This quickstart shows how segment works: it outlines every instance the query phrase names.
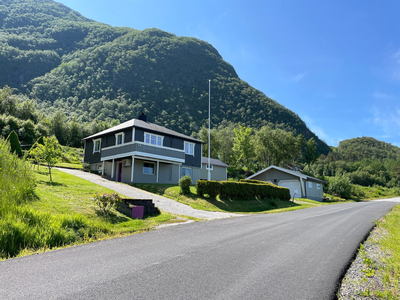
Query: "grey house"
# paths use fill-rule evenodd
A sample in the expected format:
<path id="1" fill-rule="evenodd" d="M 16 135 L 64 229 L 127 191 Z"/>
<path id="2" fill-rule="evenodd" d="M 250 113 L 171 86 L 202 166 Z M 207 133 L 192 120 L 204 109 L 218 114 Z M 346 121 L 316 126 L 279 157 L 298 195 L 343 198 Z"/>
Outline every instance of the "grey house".
<path id="1" fill-rule="evenodd" d="M 306 198 L 319 201 L 322 201 L 323 197 L 323 184 L 326 183 L 325 181 L 294 171 L 282 168 L 273 165 L 245 179 L 250 179 L 263 181 L 270 182 L 279 186 L 288 187 L 292 198 L 295 193 L 295 198 Z"/>
<path id="2" fill-rule="evenodd" d="M 146 117 L 143 113 L 138 119 L 133 119 L 93 135 L 84 138 L 84 162 L 89 163 L 92 170 L 96 170 L 116 181 L 130 183 L 164 183 L 177 184 L 180 178 L 185 175 L 190 175 L 194 183 L 199 179 L 202 166 L 202 141 L 193 138 L 166 128 L 146 121 Z"/>
<path id="3" fill-rule="evenodd" d="M 217 159 L 211 158 L 210 161 L 210 168 L 211 180 L 221 181 L 226 180 L 227 180 L 227 168 L 230 166 Z M 200 179 L 207 180 L 208 178 L 208 158 L 206 157 L 202 157 L 202 166 L 200 174 Z"/>

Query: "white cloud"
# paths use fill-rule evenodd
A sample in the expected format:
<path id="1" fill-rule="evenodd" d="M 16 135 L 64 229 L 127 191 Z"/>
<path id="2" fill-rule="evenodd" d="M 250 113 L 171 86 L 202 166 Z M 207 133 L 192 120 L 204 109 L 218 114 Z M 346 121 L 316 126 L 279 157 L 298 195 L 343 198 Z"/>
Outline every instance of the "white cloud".
<path id="1" fill-rule="evenodd" d="M 328 136 L 321 127 L 315 124 L 314 120 L 307 115 L 304 115 L 300 117 L 307 125 L 310 130 L 319 138 L 324 141 L 329 145 L 332 145 L 333 143 L 333 139 Z"/>
<path id="2" fill-rule="evenodd" d="M 306 74 L 304 73 L 300 73 L 298 74 L 292 78 L 292 81 L 297 82 L 301 81 L 304 77 Z"/>
<path id="3" fill-rule="evenodd" d="M 373 95 L 373 97 L 379 100 L 394 100 L 396 97 L 392 95 L 387 94 L 376 91 L 375 91 Z"/>
<path id="4" fill-rule="evenodd" d="M 384 108 L 375 106 L 373 109 L 373 119 L 375 124 L 381 127 L 384 132 L 386 137 L 396 137 L 400 136 L 400 106 L 392 107 L 388 107 Z"/>

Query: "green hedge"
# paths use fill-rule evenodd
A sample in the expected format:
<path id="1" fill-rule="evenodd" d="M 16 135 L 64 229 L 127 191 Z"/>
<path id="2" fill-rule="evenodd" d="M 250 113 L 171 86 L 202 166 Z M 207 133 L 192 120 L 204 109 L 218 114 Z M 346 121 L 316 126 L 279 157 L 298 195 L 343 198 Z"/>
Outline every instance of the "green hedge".
<path id="1" fill-rule="evenodd" d="M 211 197 L 215 197 L 219 194 L 221 198 L 238 199 L 267 199 L 274 198 L 282 200 L 290 200 L 290 192 L 288 188 L 280 187 L 267 182 L 257 183 L 246 182 L 224 181 L 211 181 L 199 180 L 196 184 L 197 194 L 200 196 L 204 196 L 204 194 L 208 194 Z"/>
<path id="2" fill-rule="evenodd" d="M 202 180 L 198 180 L 196 183 L 196 187 L 197 193 L 199 196 L 203 196 L 206 194 L 213 198 L 220 194 L 221 185 L 219 181 L 212 181 Z"/>
<path id="3" fill-rule="evenodd" d="M 269 185 L 273 183 L 258 180 L 246 179 L 240 179 L 240 182 L 244 182 L 258 184 L 265 184 Z"/>

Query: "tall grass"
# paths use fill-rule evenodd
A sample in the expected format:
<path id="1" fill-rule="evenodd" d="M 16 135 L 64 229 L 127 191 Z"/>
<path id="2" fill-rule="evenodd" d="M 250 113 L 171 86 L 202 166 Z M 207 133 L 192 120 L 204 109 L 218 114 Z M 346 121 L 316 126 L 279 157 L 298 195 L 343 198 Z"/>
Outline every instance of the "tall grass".
<path id="1" fill-rule="evenodd" d="M 53 215 L 49 213 L 35 211 L 31 208 L 24 206 L 19 206 L 8 210 L 6 214 L 1 217 L 0 222 L 0 257 L 7 258 L 17 256 L 22 250 L 27 249 L 35 250 L 43 248 L 53 248 L 77 242 L 83 242 L 93 238 L 97 238 L 110 231 L 107 227 L 101 224 L 94 224 L 81 215 L 67 216 L 69 215 Z"/>
<path id="2" fill-rule="evenodd" d="M 55 215 L 45 212 L 40 212 L 28 207 L 24 204 L 28 201 L 34 200 L 35 179 L 35 175 L 31 169 L 30 163 L 23 159 L 19 159 L 15 154 L 11 154 L 10 149 L 10 144 L 0 137 L 0 258 L 7 258 L 17 256 L 23 249 L 28 249 L 51 248 L 86 240 L 94 237 L 98 237 L 109 231 L 106 225 L 89 221 L 83 215 Z"/>
<path id="3" fill-rule="evenodd" d="M 29 163 L 23 159 L 19 159 L 17 155 L 11 153 L 9 143 L 2 138 L 0 138 L 0 217 L 10 208 L 16 205 L 20 205 L 33 196 L 35 185 L 35 177 Z"/>

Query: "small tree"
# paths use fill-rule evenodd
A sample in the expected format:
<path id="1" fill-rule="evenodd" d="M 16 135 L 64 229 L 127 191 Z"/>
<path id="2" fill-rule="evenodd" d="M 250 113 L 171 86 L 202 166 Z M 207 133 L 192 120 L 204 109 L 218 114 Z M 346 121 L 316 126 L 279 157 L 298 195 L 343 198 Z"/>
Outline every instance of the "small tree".
<path id="1" fill-rule="evenodd" d="M 43 139 L 43 144 L 37 143 L 36 144 L 30 152 L 32 156 L 33 156 L 40 161 L 44 161 L 46 163 L 49 170 L 50 181 L 52 181 L 51 170 L 55 165 L 59 162 L 61 154 L 61 147 L 57 140 L 55 136 L 53 136 L 49 138 L 45 137 Z"/>
<path id="2" fill-rule="evenodd" d="M 22 152 L 20 144 L 18 137 L 18 136 L 15 131 L 11 131 L 7 138 L 7 141 L 9 141 L 11 148 L 11 153 L 15 153 L 19 156 L 17 157 L 22 157 Z"/>
<path id="3" fill-rule="evenodd" d="M 180 192 L 180 193 L 185 195 L 190 194 L 190 185 L 192 184 L 192 180 L 190 176 L 189 175 L 185 175 L 179 180 Z"/>

